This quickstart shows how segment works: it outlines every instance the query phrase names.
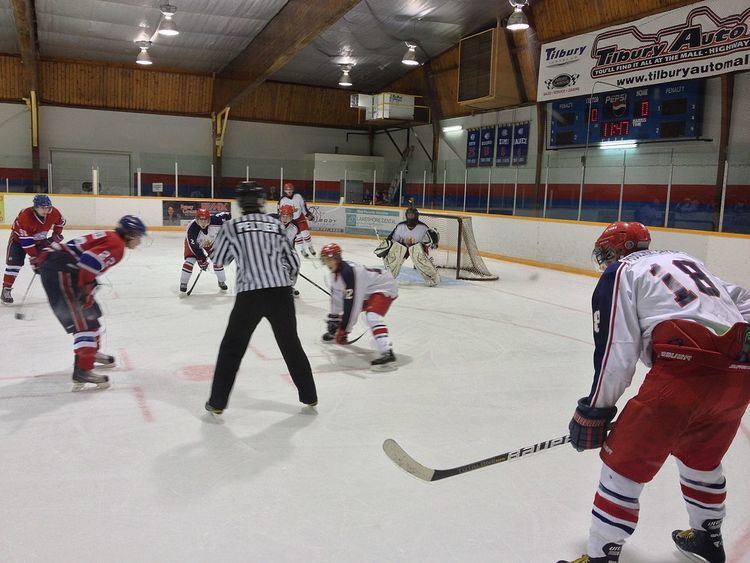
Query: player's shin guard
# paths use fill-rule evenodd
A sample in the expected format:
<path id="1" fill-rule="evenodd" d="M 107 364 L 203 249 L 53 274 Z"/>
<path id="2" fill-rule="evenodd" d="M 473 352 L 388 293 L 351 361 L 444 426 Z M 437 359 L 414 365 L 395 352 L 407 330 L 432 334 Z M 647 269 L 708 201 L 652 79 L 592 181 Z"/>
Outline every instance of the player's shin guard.
<path id="1" fill-rule="evenodd" d="M 226 274 L 223 265 L 218 265 L 214 264 L 213 269 L 215 274 L 216 274 L 219 284 L 225 284 L 226 282 Z"/>
<path id="2" fill-rule="evenodd" d="M 180 281 L 181 284 L 187 284 L 189 280 L 193 270 L 194 264 L 196 263 L 196 259 L 193 257 L 187 257 L 183 263 Z"/>
<path id="3" fill-rule="evenodd" d="M 678 459 L 677 461 L 682 492 L 689 517 L 689 524 L 691 528 L 700 530 L 706 520 L 724 519 L 725 515 L 726 483 L 721 465 L 710 471 L 702 471 L 690 468 Z"/>
<path id="4" fill-rule="evenodd" d="M 3 278 L 3 284 L 2 284 L 4 288 L 12 288 L 13 285 L 16 279 L 19 274 L 21 267 L 19 266 L 12 266 L 8 265 L 5 270 Z"/>
<path id="5" fill-rule="evenodd" d="M 602 554 L 605 547 L 609 544 L 622 545 L 635 530 L 638 521 L 639 511 L 639 497 L 645 485 L 633 481 L 617 473 L 604 464 L 602 468 L 599 486 L 594 499 L 588 546 L 588 554 L 593 557 Z"/>
<path id="6" fill-rule="evenodd" d="M 365 316 L 368 326 L 369 326 L 374 338 L 376 347 L 381 354 L 383 354 L 391 350 L 392 344 L 389 338 L 388 329 L 382 316 L 373 312 L 367 312 Z"/>
<path id="7" fill-rule="evenodd" d="M 89 371 L 93 369 L 95 359 L 98 348 L 98 335 L 97 331 L 76 331 L 74 334 L 74 352 L 76 360 L 76 366 L 85 371 Z"/>

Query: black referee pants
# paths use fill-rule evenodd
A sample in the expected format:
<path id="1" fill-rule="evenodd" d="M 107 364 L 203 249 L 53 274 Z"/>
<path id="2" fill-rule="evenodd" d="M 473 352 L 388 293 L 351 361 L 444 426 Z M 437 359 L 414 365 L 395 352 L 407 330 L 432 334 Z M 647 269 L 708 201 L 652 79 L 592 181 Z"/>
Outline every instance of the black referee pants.
<path id="1" fill-rule="evenodd" d="M 226 408 L 236 375 L 253 333 L 261 319 L 265 317 L 270 323 L 276 340 L 292 379 L 298 390 L 299 401 L 305 404 L 310 404 L 317 401 L 316 389 L 309 361 L 298 338 L 294 300 L 291 287 L 277 287 L 242 292 L 238 293 L 220 348 L 216 365 L 209 404 L 215 408 L 222 409 Z"/>

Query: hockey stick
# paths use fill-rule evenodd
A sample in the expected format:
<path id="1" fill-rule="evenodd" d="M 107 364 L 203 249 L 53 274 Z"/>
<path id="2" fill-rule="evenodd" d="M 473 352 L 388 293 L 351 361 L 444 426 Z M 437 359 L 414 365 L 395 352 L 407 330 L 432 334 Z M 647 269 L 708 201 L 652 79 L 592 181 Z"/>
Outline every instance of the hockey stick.
<path id="1" fill-rule="evenodd" d="M 20 320 L 25 319 L 26 315 L 23 311 L 26 304 L 27 298 L 30 292 L 31 288 L 38 275 L 35 271 L 28 285 L 22 299 L 21 303 L 19 307 L 19 311 L 15 313 L 15 319 Z"/>
<path id="2" fill-rule="evenodd" d="M 331 295 L 329 291 L 328 291 L 318 284 L 313 281 L 309 278 L 300 272 L 299 271 L 298 275 L 319 289 L 329 296 Z"/>
<path id="3" fill-rule="evenodd" d="M 431 482 L 451 477 L 492 465 L 513 460 L 569 443 L 571 438 L 568 434 L 559 438 L 551 439 L 542 442 L 461 466 L 448 469 L 434 469 L 426 467 L 415 460 L 393 439 L 385 440 L 382 447 L 387 456 L 398 466 L 414 476 L 424 481 Z"/>
<path id="4" fill-rule="evenodd" d="M 201 275 L 204 270 L 200 269 L 192 285 L 189 289 L 186 294 L 186 296 L 190 296 L 198 281 Z"/>

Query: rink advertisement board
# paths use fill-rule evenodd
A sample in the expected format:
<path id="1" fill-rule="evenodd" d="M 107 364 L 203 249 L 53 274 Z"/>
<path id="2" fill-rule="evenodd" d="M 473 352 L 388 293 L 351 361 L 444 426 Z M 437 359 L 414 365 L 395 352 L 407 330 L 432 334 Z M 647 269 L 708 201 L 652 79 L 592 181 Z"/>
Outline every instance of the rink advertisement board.
<path id="1" fill-rule="evenodd" d="M 308 205 L 308 209 L 312 215 L 312 219 L 308 219 L 308 224 L 311 231 L 335 233 L 344 233 L 345 213 L 343 206 L 335 207 L 312 205 Z"/>
<path id="2" fill-rule="evenodd" d="M 186 225 L 195 218 L 196 211 L 201 208 L 207 209 L 213 214 L 224 212 L 231 212 L 231 206 L 230 202 L 224 202 L 193 200 L 164 200 L 162 203 L 162 220 L 163 226 L 177 226 Z"/>
<path id="3" fill-rule="evenodd" d="M 358 208 L 346 208 L 345 213 L 345 218 L 344 233 L 357 234 L 370 236 L 374 236 L 376 232 L 380 236 L 387 236 L 395 227 L 398 223 L 402 221 L 401 212 L 393 210 Z"/>
<path id="4" fill-rule="evenodd" d="M 650 85 L 713 76 L 750 69 L 750 11 L 747 0 L 705 0 L 681 8 L 652 15 L 630 23 L 612 27 L 542 45 L 537 100 L 545 101 Z"/>

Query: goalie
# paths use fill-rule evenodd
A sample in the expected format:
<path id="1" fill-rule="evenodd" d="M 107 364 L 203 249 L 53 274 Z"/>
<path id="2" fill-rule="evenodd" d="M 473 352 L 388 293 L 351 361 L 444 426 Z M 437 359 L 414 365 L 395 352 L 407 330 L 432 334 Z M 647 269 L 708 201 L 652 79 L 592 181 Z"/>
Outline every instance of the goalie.
<path id="1" fill-rule="evenodd" d="M 439 284 L 440 276 L 429 255 L 429 250 L 438 248 L 439 233 L 419 220 L 419 211 L 413 207 L 409 207 L 405 213 L 406 220 L 398 224 L 385 240 L 381 242 L 374 252 L 379 257 L 383 259 L 385 267 L 397 278 L 403 263 L 410 255 L 413 265 L 423 278 L 427 286 L 433 287 Z"/>

